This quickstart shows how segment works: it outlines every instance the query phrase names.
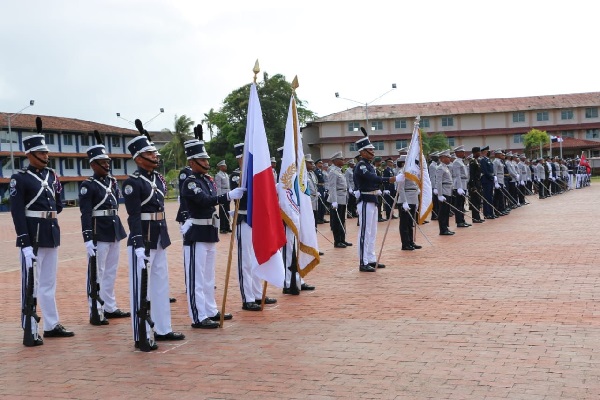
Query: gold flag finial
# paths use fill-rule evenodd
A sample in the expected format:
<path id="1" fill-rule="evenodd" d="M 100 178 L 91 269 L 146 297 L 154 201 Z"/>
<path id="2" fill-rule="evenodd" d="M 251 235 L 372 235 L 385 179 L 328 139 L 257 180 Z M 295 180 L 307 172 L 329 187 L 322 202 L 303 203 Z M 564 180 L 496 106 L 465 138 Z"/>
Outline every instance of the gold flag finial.
<path id="1" fill-rule="evenodd" d="M 260 71 L 259 63 L 258 59 L 257 59 L 254 66 L 253 70 L 254 74 L 254 83 L 256 83 L 257 75 Z"/>
<path id="2" fill-rule="evenodd" d="M 295 91 L 299 86 L 298 79 L 297 75 L 296 75 L 293 80 L 291 85 L 294 92 L 295 92 Z"/>

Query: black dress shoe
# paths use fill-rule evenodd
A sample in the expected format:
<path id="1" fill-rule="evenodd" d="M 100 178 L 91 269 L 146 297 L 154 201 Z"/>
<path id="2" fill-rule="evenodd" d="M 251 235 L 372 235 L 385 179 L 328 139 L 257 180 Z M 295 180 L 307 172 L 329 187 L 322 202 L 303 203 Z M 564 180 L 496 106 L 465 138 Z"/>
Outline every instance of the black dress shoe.
<path id="1" fill-rule="evenodd" d="M 192 328 L 205 329 L 214 329 L 219 327 L 219 323 L 212 319 L 207 317 L 208 318 L 206 318 L 200 322 L 196 323 L 192 323 L 191 326 Z"/>
<path id="2" fill-rule="evenodd" d="M 343 243 L 348 247 L 352 246 L 352 243 L 351 243 L 344 241 Z"/>
<path id="3" fill-rule="evenodd" d="M 380 218 L 379 217 L 378 222 L 383 222 L 388 221 L 386 219 Z"/>
<path id="4" fill-rule="evenodd" d="M 344 243 L 340 242 L 336 243 L 334 245 L 335 248 L 345 248 L 347 247 Z"/>
<path id="5" fill-rule="evenodd" d="M 484 220 L 480 219 L 473 219 L 473 222 L 476 223 L 481 223 L 485 222 Z"/>
<path id="6" fill-rule="evenodd" d="M 402 250 L 404 250 L 411 251 L 416 249 L 411 245 L 403 245 L 401 249 Z"/>
<path id="7" fill-rule="evenodd" d="M 493 219 L 497 218 L 493 215 L 487 215 L 489 216 L 484 216 L 485 219 Z"/>
<path id="8" fill-rule="evenodd" d="M 209 317 L 209 319 L 213 321 L 220 322 L 220 319 L 221 315 L 219 310 L 216 315 L 212 317 Z M 230 320 L 233 318 L 232 314 L 228 313 L 225 313 L 224 316 L 224 320 Z"/>
<path id="9" fill-rule="evenodd" d="M 472 226 L 466 223 L 461 223 L 457 224 L 457 227 L 464 228 L 465 228 L 470 226 Z"/>
<path id="10" fill-rule="evenodd" d="M 169 298 L 169 302 L 172 303 L 174 303 L 178 300 L 175 298 Z"/>
<path id="11" fill-rule="evenodd" d="M 48 331 L 44 331 L 43 337 L 71 337 L 75 335 L 73 331 L 67 331 L 61 324 L 57 324 L 52 330 Z"/>
<path id="12" fill-rule="evenodd" d="M 447 230 L 449 231 L 447 231 L 441 232 L 440 235 L 453 235 L 456 233 L 452 231 Z"/>
<path id="13" fill-rule="evenodd" d="M 398 219 L 398 217 L 394 215 L 392 215 L 392 219 Z"/>
<path id="14" fill-rule="evenodd" d="M 359 270 L 359 271 L 364 272 L 375 272 L 375 268 L 369 265 L 360 265 Z"/>
<path id="15" fill-rule="evenodd" d="M 131 316 L 130 312 L 125 312 L 119 309 L 114 310 L 116 311 L 110 312 L 106 312 L 105 310 L 104 314 L 105 318 L 127 318 Z"/>
<path id="16" fill-rule="evenodd" d="M 290 287 L 288 288 L 284 287 L 283 290 L 283 294 L 295 295 L 299 295 L 301 290 L 294 286 L 295 287 Z"/>
<path id="17" fill-rule="evenodd" d="M 377 268 L 385 268 L 385 264 L 380 263 L 378 264 L 375 262 L 371 262 L 373 263 L 369 263 L 368 265 L 374 268 L 376 267 Z"/>
<path id="18" fill-rule="evenodd" d="M 324 223 L 328 223 L 331 221 L 324 219 L 321 221 Z"/>
<path id="19" fill-rule="evenodd" d="M 38 336 L 38 337 L 34 339 L 32 343 L 28 344 L 22 343 L 27 347 L 31 347 L 40 346 L 44 344 L 43 340 L 42 338 Z"/>
<path id="20" fill-rule="evenodd" d="M 108 325 L 109 325 L 109 321 L 105 318 L 96 322 L 97 321 L 93 321 L 90 317 L 90 324 L 95 326 Z"/>
<path id="21" fill-rule="evenodd" d="M 277 299 L 268 297 L 265 297 L 265 304 L 273 304 L 277 303 Z M 255 303 L 259 305 L 262 303 L 262 300 L 260 299 L 256 300 L 255 299 Z"/>
<path id="22" fill-rule="evenodd" d="M 146 348 L 146 346 L 144 349 L 140 349 L 139 341 L 135 341 L 134 347 L 137 349 L 139 349 L 142 351 L 147 352 L 151 351 L 156 350 L 158 349 L 158 345 L 155 343 L 153 343 Z"/>
<path id="23" fill-rule="evenodd" d="M 242 308 L 243 310 L 254 311 L 261 311 L 261 307 L 260 305 L 253 302 L 246 302 L 248 303 L 243 303 Z"/>
<path id="24" fill-rule="evenodd" d="M 186 336 L 182 333 L 178 332 L 170 332 L 168 333 L 163 335 L 155 333 L 154 337 L 156 341 L 173 341 L 184 340 Z"/>
<path id="25" fill-rule="evenodd" d="M 414 243 L 412 243 L 411 246 L 415 249 L 420 249 L 423 247 Z"/>
<path id="26" fill-rule="evenodd" d="M 301 286 L 301 290 L 310 291 L 315 290 L 315 286 L 310 285 L 306 283 L 302 283 Z"/>
<path id="27" fill-rule="evenodd" d="M 319 252 L 320 257 L 322 255 L 324 255 L 324 253 L 320 251 Z"/>

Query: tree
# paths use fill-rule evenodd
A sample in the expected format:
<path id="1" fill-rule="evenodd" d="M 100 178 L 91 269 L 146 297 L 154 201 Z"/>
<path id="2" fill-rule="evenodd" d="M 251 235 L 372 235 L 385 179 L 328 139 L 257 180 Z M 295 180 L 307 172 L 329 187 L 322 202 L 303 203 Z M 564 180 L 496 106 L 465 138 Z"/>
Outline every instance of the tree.
<path id="1" fill-rule="evenodd" d="M 421 136 L 422 140 L 423 154 L 426 156 L 432 152 L 437 151 L 443 150 L 448 148 L 448 140 L 444 133 L 440 133 L 442 132 L 427 134 L 421 128 Z"/>
<path id="2" fill-rule="evenodd" d="M 542 146 L 545 144 L 550 142 L 550 138 L 546 131 L 542 131 L 537 129 L 531 129 L 528 133 L 524 135 L 523 140 L 525 147 L 525 151 L 531 154 L 539 148 L 540 158 L 542 155 Z"/>
<path id="3" fill-rule="evenodd" d="M 209 110 L 202 122 L 206 124 L 211 135 L 211 140 L 207 144 L 207 152 L 217 160 L 225 159 L 229 166 L 237 166 L 233 152 L 233 145 L 244 141 L 247 117 L 247 112 L 250 89 L 250 83 L 235 90 L 228 95 L 223 102 L 223 106 L 219 111 Z M 265 72 L 263 76 L 263 81 L 256 84 L 261 106 L 270 153 L 275 154 L 277 148 L 283 145 L 286 124 L 290 99 L 292 92 L 291 83 L 286 81 L 283 75 L 278 74 L 271 77 Z M 296 98 L 299 119 L 301 125 L 316 118 L 316 114 L 306 108 L 304 102 Z"/>
<path id="4" fill-rule="evenodd" d="M 175 114 L 174 121 L 174 131 L 167 129 L 163 129 L 163 132 L 169 132 L 173 136 L 170 142 L 165 145 L 161 150 L 161 159 L 164 164 L 164 168 L 167 172 L 168 170 L 181 168 L 186 164 L 186 160 L 184 142 L 194 137 L 190 135 L 194 122 L 184 114 L 179 117 Z"/>

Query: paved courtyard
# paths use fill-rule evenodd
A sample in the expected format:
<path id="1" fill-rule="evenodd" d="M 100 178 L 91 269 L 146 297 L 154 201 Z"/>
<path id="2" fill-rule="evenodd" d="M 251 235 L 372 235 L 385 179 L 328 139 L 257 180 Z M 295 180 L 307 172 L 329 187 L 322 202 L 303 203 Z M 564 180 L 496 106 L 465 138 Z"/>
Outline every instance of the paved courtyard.
<path id="1" fill-rule="evenodd" d="M 268 286 L 268 295 L 279 300 L 261 313 L 242 311 L 236 269 L 232 269 L 226 306 L 235 317 L 220 330 L 202 331 L 191 329 L 184 290 L 180 236 L 174 220 L 176 203 L 167 205 L 173 244 L 169 249 L 170 289 L 177 302 L 172 304 L 173 328 L 186 334 L 184 342 L 159 342 L 160 349 L 149 354 L 133 350 L 130 320 L 110 320 L 110 326 L 89 326 L 85 288 L 86 264 L 77 208 L 66 209 L 58 216 L 62 231 L 57 296 L 62 323 L 77 334 L 74 338 L 46 339 L 44 346 L 29 349 L 21 345 L 20 310 L 20 270 L 11 213 L 0 214 L 0 240 L 5 251 L 0 268 L 0 398 L 105 399 L 120 398 L 185 399 L 600 399 L 600 244 L 598 234 L 600 184 L 542 200 L 530 196 L 531 204 L 513 211 L 507 216 L 467 228 L 455 228 L 455 236 L 439 236 L 435 222 L 421 226 L 431 245 L 417 232 L 417 241 L 424 249 L 400 252 L 398 220 L 391 220 L 381 260 L 388 267 L 373 273 L 358 273 L 355 218 L 347 222 L 348 240 L 356 245 L 346 249 L 333 248 L 328 225 L 319 225 L 319 244 L 325 253 L 320 264 L 306 279 L 318 289 L 295 296 L 283 295 L 280 289 Z M 217 266 L 217 299 L 222 301 L 230 236 L 220 235 Z M 125 241 L 123 241 L 116 295 L 121 308 L 129 310 Z M 378 251 L 388 223 L 379 223 Z"/>

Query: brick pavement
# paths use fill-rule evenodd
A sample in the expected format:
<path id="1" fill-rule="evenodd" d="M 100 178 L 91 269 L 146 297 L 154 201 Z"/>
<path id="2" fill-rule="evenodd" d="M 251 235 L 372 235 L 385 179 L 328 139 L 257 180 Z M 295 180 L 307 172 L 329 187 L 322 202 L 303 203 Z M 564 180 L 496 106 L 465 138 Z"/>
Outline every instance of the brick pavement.
<path id="1" fill-rule="evenodd" d="M 85 296 L 85 262 L 77 209 L 66 209 L 60 216 L 63 238 L 58 279 L 58 304 L 63 324 L 77 333 L 73 339 L 47 339 L 41 348 L 24 348 L 19 321 L 20 275 L 10 214 L 0 214 L 0 239 L 6 252 L 0 270 L 0 333 L 0 398 L 108 399 L 112 398 L 243 399 L 428 399 L 597 399 L 600 395 L 600 322 L 597 223 L 600 212 L 597 203 L 599 185 L 543 200 L 529 198 L 532 204 L 513 211 L 509 216 L 457 231 L 455 237 L 438 236 L 434 222 L 422 227 L 434 246 L 417 236 L 424 249 L 412 252 L 400 251 L 396 219 L 392 221 L 381 260 L 389 266 L 375 273 L 358 273 L 356 247 L 335 250 L 321 235 L 319 241 L 326 255 L 307 279 L 318 290 L 288 297 L 270 286 L 267 294 L 280 300 L 262 313 L 242 312 L 235 269 L 232 273 L 227 304 L 235 318 L 217 331 L 192 331 L 185 302 L 180 241 L 175 223 L 169 226 L 175 243 L 169 249 L 171 295 L 179 299 L 173 306 L 173 328 L 187 334 L 185 342 L 160 342 L 158 352 L 144 353 L 133 351 L 129 320 L 111 320 L 110 326 L 89 326 Z M 124 242 L 116 296 L 122 308 L 129 309 L 125 246 Z M 221 302 L 229 239 L 221 235 L 217 272 L 218 298 Z M 348 220 L 349 241 L 356 243 L 356 220 Z M 383 236 L 386 223 L 379 223 L 379 244 Z M 167 212 L 174 219 L 175 203 L 170 203 Z M 319 229 L 331 239 L 328 227 L 319 224 Z"/>

